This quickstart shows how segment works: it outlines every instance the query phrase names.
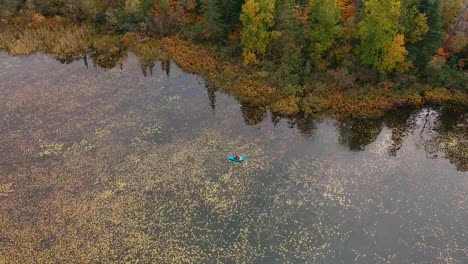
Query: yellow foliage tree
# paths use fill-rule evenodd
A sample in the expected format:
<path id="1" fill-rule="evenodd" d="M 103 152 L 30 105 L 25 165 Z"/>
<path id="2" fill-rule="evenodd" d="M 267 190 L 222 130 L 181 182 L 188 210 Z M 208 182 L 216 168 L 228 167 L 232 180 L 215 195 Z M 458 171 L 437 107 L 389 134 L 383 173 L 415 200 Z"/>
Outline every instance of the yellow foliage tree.
<path id="1" fill-rule="evenodd" d="M 408 52 L 405 47 L 405 42 L 404 35 L 400 34 L 397 34 L 393 40 L 386 54 L 383 59 L 382 63 L 380 66 L 380 70 L 385 71 L 390 71 L 394 70 L 397 66 L 403 64 L 408 53 Z"/>
<path id="2" fill-rule="evenodd" d="M 242 22 L 243 26 L 241 41 L 243 48 L 244 63 L 249 64 L 254 64 L 258 63 L 257 55 L 264 55 L 266 52 L 269 45 L 273 39 L 278 36 L 277 32 L 272 31 L 272 27 L 274 26 L 276 0 L 247 0 L 242 7 L 242 12 L 240 18 Z"/>

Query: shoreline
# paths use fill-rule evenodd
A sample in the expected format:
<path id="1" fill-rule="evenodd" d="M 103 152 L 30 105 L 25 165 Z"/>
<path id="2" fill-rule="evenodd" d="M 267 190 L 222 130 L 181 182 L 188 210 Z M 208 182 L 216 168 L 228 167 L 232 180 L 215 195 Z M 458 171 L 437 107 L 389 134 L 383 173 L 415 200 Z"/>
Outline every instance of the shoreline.
<path id="1" fill-rule="evenodd" d="M 327 116 L 337 118 L 371 118 L 378 117 L 395 108 L 408 106 L 417 108 L 434 105 L 455 104 L 468 109 L 468 94 L 460 90 L 452 90 L 442 87 L 433 87 L 419 83 L 413 85 L 420 87 L 397 89 L 392 82 L 384 81 L 377 85 L 367 84 L 365 88 L 358 87 L 336 90 L 328 84 L 322 83 L 325 89 L 304 86 L 300 94 L 290 94 L 268 83 L 268 73 L 234 62 L 223 60 L 219 54 L 208 47 L 191 43 L 177 36 L 157 38 L 141 33 L 126 33 L 121 35 L 97 29 L 89 25 L 66 22 L 58 18 L 52 18 L 29 23 L 0 21 L 0 49 L 14 56 L 22 56 L 42 52 L 50 55 L 62 62 L 73 61 L 92 51 L 95 63 L 104 68 L 111 68 L 122 62 L 125 53 L 132 50 L 143 63 L 150 63 L 156 60 L 172 60 L 185 70 L 203 77 L 209 85 L 218 90 L 234 96 L 240 103 L 250 107 L 260 107 L 271 111 L 276 115 L 288 117 L 300 114 L 307 116 Z"/>

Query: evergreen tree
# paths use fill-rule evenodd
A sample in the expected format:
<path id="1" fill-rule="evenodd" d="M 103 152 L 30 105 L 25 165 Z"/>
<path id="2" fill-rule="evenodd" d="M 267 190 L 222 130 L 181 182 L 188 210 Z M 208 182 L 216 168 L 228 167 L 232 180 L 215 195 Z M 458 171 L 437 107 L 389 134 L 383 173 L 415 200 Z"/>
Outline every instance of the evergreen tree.
<path id="1" fill-rule="evenodd" d="M 410 58 L 417 66 L 424 68 L 440 46 L 442 38 L 442 19 L 441 15 L 442 9 L 440 0 L 421 0 L 419 9 L 420 8 L 421 12 L 425 14 L 427 18 L 427 23 L 429 28 L 427 33 L 422 40 L 413 46 L 409 46 Z"/>
<path id="2" fill-rule="evenodd" d="M 288 46 L 288 44 L 292 44 L 297 45 L 301 42 L 302 36 L 301 27 L 297 19 L 295 11 L 295 0 L 277 0 L 277 5 L 275 19 L 275 30 L 281 33 L 281 36 L 275 41 L 275 45 L 279 46 L 284 47 Z"/>
<path id="3" fill-rule="evenodd" d="M 287 88 L 288 84 L 299 85 L 302 81 L 302 70 L 305 59 L 302 55 L 303 38 L 300 25 L 295 12 L 295 0 L 277 0 L 276 16 L 275 25 L 275 29 L 281 33 L 280 37 L 271 44 L 271 55 L 272 59 L 275 63 L 274 73 L 275 82 L 278 86 Z"/>
<path id="4" fill-rule="evenodd" d="M 221 19 L 222 14 L 221 14 L 219 6 L 217 0 L 200 0 L 201 6 L 201 10 L 203 18 L 197 25 L 201 34 L 204 39 L 213 40 L 219 40 L 223 35 L 225 27 Z"/>
<path id="5" fill-rule="evenodd" d="M 141 4 L 140 4 L 142 15 L 147 19 L 148 19 L 152 18 L 154 14 L 153 15 L 152 9 L 154 1 L 155 0 L 141 0 Z"/>
<path id="6" fill-rule="evenodd" d="M 220 0 L 220 4 L 222 16 L 221 17 L 223 22 L 229 29 L 233 29 L 240 21 L 240 15 L 242 11 L 242 5 L 244 4 L 244 0 Z"/>

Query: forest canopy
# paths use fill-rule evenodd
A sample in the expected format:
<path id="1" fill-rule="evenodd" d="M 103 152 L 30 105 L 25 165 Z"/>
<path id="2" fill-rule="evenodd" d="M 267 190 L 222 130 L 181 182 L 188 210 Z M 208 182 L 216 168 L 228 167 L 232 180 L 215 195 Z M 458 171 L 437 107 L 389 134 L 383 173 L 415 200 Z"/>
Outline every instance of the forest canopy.
<path id="1" fill-rule="evenodd" d="M 217 48 L 227 59 L 241 62 L 269 73 L 277 85 L 294 92 L 310 78 L 317 78 L 322 72 L 333 71 L 332 75 L 352 76 L 354 80 L 380 81 L 390 78 L 392 82 L 407 78 L 406 75 L 417 76 L 421 81 L 436 86 L 466 90 L 467 39 L 466 22 L 467 1 L 460 0 L 313 0 L 98 0 L 4 0 L 0 4 L 0 19 L 7 20 L 14 17 L 40 15 L 46 17 L 59 17 L 79 23 L 86 23 L 118 33 L 131 32 L 143 32 L 160 37 L 178 35 L 195 43 Z"/>

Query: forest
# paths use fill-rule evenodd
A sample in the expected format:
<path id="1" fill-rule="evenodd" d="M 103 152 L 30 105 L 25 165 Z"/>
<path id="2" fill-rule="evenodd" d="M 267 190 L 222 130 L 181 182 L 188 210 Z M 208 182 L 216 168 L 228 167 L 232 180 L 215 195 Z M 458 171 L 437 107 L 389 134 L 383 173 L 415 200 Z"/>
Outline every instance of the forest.
<path id="1" fill-rule="evenodd" d="M 141 34 L 159 39 L 166 38 L 166 43 L 182 46 L 190 53 L 194 49 L 186 46 L 193 45 L 216 57 L 218 64 L 230 63 L 253 76 L 256 82 L 260 81 L 263 85 L 251 85 L 253 90 L 244 93 L 262 93 L 256 86 L 265 85 L 280 93 L 284 100 L 275 106 L 279 113 L 296 113 L 296 104 L 307 112 L 317 112 L 324 108 L 331 108 L 337 98 L 358 96 L 352 106 L 363 100 L 361 95 L 393 93 L 404 94 L 407 102 L 418 104 L 432 93 L 432 98 L 461 98 L 466 101 L 468 52 L 466 22 L 468 1 L 458 0 L 248 0 L 60 0 L 3 0 L 0 4 L 0 18 L 5 23 L 10 23 L 19 17 L 30 18 L 32 22 L 44 19 L 58 19 L 89 25 L 106 34 L 126 36 L 130 33 Z M 176 49 L 174 59 L 178 63 L 177 54 L 187 57 L 182 48 Z M 316 95 L 327 94 L 328 101 Z M 374 104 L 381 104 L 389 98 L 385 98 Z M 205 52 L 194 55 L 200 58 Z M 0 50 L 3 41 L 0 35 Z M 397 104 L 405 104 L 397 100 Z"/>

